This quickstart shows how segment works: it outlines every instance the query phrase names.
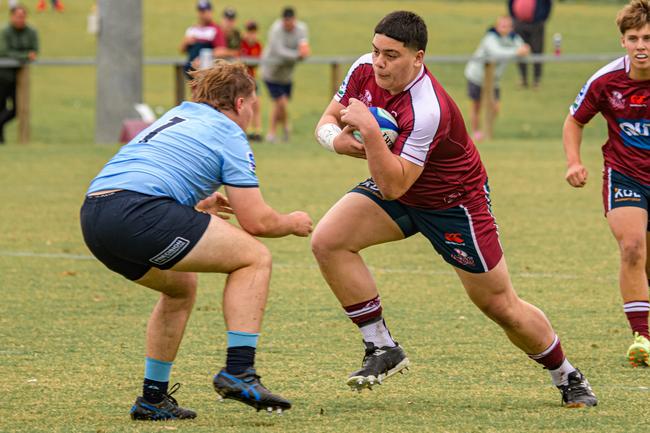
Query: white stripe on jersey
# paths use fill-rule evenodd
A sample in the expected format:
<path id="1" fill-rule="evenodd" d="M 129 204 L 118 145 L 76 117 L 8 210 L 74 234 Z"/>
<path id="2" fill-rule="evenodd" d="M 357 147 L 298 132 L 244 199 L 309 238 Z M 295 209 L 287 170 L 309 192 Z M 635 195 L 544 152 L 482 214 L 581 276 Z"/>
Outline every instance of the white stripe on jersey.
<path id="1" fill-rule="evenodd" d="M 338 103 L 345 94 L 347 90 L 347 86 L 350 78 L 353 73 L 359 66 L 364 64 L 368 64 L 372 65 L 372 53 L 367 53 L 356 60 L 349 69 L 344 79 L 337 92 L 334 96 L 334 98 Z"/>
<path id="2" fill-rule="evenodd" d="M 619 70 L 624 69 L 627 71 L 629 67 L 628 65 L 627 56 L 623 56 L 613 61 L 600 69 L 594 74 L 590 78 L 580 91 L 574 102 L 570 108 L 570 114 L 573 115 L 579 109 L 587 94 L 592 83 L 603 75 Z"/>
<path id="3" fill-rule="evenodd" d="M 217 28 L 212 26 L 192 26 L 186 30 L 185 37 L 192 37 L 200 41 L 211 41 L 215 39 L 217 32 Z"/>
<path id="4" fill-rule="evenodd" d="M 439 127 L 441 114 L 441 108 L 432 81 L 428 75 L 422 76 L 425 72 L 424 65 L 412 85 L 406 86 L 411 96 L 413 111 L 413 128 L 410 135 L 408 136 L 399 156 L 419 166 L 424 166 L 428 152 Z"/>

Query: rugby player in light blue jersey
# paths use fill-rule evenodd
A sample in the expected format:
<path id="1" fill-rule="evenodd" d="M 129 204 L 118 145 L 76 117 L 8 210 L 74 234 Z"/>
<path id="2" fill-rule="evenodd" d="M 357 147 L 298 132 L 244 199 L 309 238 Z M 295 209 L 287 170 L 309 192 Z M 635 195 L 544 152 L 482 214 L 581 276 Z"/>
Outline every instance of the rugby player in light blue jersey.
<path id="1" fill-rule="evenodd" d="M 223 398 L 233 398 L 259 409 L 282 411 L 292 407 L 289 401 L 263 387 L 254 367 L 255 352 L 268 293 L 271 268 L 271 255 L 267 248 L 253 237 L 308 236 L 312 229 L 312 220 L 304 211 L 280 214 L 264 202 L 255 172 L 255 161 L 244 131 L 252 118 L 255 99 L 255 84 L 243 64 L 218 61 L 212 68 L 192 72 L 192 102 L 185 102 L 171 110 L 121 149 L 104 167 L 91 183 L 81 210 L 81 225 L 85 241 L 92 253 L 110 269 L 139 284 L 161 293 L 147 326 L 145 370 L 143 392 L 131 409 L 131 418 L 141 420 L 182 419 L 196 417 L 196 412 L 179 406 L 173 395 L 179 384 L 168 390 L 170 374 L 196 296 L 197 272 L 228 273 L 223 296 L 223 309 L 227 330 L 228 347 L 226 365 L 213 379 L 215 389 Z M 236 216 L 241 229 L 225 222 L 228 213 Z M 216 191 L 221 185 L 225 186 L 225 196 Z"/>

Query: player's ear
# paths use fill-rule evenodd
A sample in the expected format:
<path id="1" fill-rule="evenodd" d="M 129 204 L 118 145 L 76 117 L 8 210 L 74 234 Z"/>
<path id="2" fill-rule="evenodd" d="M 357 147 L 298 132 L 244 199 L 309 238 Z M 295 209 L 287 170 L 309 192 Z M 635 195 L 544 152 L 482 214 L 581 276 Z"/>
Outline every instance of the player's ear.
<path id="1" fill-rule="evenodd" d="M 244 98 L 242 97 L 237 97 L 235 100 L 235 109 L 236 113 L 240 113 L 241 110 L 244 102 Z"/>
<path id="2" fill-rule="evenodd" d="M 624 36 L 621 36 L 620 43 L 621 43 L 621 47 L 624 48 L 625 48 L 624 39 L 625 41 Z"/>
<path id="3" fill-rule="evenodd" d="M 422 66 L 422 65 L 424 61 L 424 51 L 422 50 L 418 50 L 415 55 L 415 61 L 414 66 L 418 67 Z"/>

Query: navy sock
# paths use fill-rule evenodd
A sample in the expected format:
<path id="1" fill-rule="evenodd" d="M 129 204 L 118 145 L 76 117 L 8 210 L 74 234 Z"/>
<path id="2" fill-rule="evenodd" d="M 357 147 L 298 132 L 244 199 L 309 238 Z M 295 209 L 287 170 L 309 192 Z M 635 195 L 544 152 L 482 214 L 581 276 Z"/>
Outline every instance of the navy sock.
<path id="1" fill-rule="evenodd" d="M 247 369 L 254 366 L 256 348 L 248 346 L 236 346 L 232 347 L 228 347 L 227 352 L 226 367 L 226 371 L 231 374 L 236 375 L 243 373 Z"/>
<path id="2" fill-rule="evenodd" d="M 144 399 L 151 403 L 157 404 L 162 401 L 167 391 L 169 382 L 161 382 L 145 378 L 143 385 L 143 395 Z"/>

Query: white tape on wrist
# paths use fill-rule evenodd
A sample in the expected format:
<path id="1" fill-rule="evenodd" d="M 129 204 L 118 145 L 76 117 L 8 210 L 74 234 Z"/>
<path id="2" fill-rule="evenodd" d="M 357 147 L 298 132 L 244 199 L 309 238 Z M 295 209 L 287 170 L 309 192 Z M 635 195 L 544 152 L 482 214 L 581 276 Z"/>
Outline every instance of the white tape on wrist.
<path id="1" fill-rule="evenodd" d="M 333 143 L 335 138 L 342 132 L 341 128 L 337 125 L 333 123 L 327 123 L 319 127 L 317 131 L 317 139 L 321 146 L 326 149 L 332 152 L 336 152 Z"/>

